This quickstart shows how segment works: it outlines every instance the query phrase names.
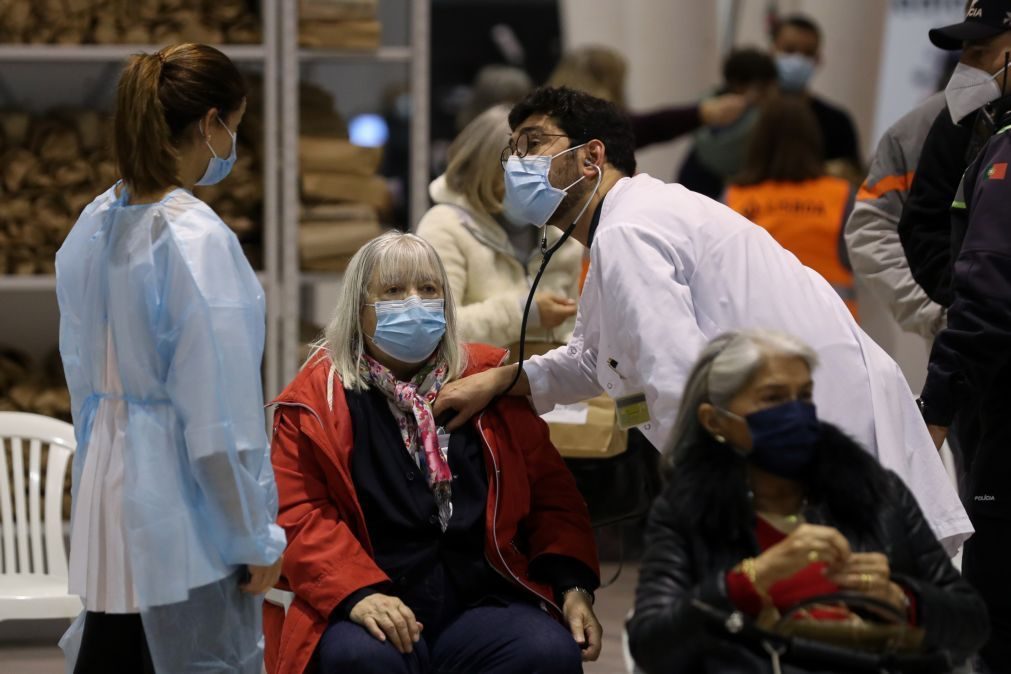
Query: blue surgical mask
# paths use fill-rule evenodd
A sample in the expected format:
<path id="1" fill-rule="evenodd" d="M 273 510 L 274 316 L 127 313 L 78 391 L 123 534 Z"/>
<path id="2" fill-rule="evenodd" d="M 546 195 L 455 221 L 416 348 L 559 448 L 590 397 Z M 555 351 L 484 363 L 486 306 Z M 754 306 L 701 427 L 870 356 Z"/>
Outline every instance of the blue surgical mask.
<path id="1" fill-rule="evenodd" d="M 236 134 L 229 129 L 219 117 L 218 120 L 230 135 L 231 139 L 231 150 L 227 158 L 219 158 L 211 144 L 209 138 L 205 141 L 212 154 L 212 158 L 210 159 L 206 170 L 201 179 L 196 182 L 196 186 L 208 186 L 216 184 L 222 181 L 230 172 L 236 161 L 237 156 L 236 141 Z"/>
<path id="2" fill-rule="evenodd" d="M 799 53 L 777 54 L 776 61 L 780 84 L 783 90 L 789 92 L 799 92 L 805 90 L 814 72 L 816 64 L 812 58 Z"/>
<path id="3" fill-rule="evenodd" d="M 746 415 L 744 419 L 749 429 L 752 440 L 752 450 L 743 456 L 755 466 L 772 474 L 789 479 L 795 479 L 805 476 L 817 458 L 817 447 L 821 429 L 815 405 L 805 401 L 793 401 Z M 729 415 L 739 417 L 729 412 L 723 412 Z"/>
<path id="4" fill-rule="evenodd" d="M 374 345 L 393 358 L 403 363 L 415 364 L 426 361 L 436 350 L 445 333 L 446 327 L 444 299 L 424 300 L 415 295 L 402 300 L 380 301 L 367 305 L 375 308 L 377 319 L 377 325 L 374 336 L 370 337 Z"/>
<path id="5" fill-rule="evenodd" d="M 542 228 L 558 208 L 569 189 L 583 180 L 583 176 L 562 190 L 551 185 L 549 175 L 551 163 L 554 158 L 584 146 L 584 144 L 569 148 L 555 155 L 529 155 L 522 158 L 515 156 L 509 157 L 505 170 L 505 196 L 503 202 L 503 211 L 506 218 L 517 225 L 526 224 Z"/>

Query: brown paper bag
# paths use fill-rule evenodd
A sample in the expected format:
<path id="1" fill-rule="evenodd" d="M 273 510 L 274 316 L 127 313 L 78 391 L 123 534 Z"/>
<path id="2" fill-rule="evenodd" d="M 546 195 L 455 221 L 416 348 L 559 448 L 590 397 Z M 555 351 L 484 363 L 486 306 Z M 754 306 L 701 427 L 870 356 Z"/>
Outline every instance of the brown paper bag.
<path id="1" fill-rule="evenodd" d="M 345 203 L 343 204 L 327 204 L 303 205 L 301 209 L 300 222 L 304 223 L 321 222 L 378 222 L 377 214 L 374 208 L 366 204 Z"/>
<path id="2" fill-rule="evenodd" d="M 299 17 L 301 21 L 311 21 L 320 20 L 327 21 L 368 20 L 377 18 L 378 10 L 378 0 L 300 0 Z"/>
<path id="3" fill-rule="evenodd" d="M 379 49 L 381 42 L 381 23 L 377 20 L 347 21 L 324 21 L 314 20 L 300 22 L 299 42 L 301 46 L 311 48 L 322 48 L 361 51 L 373 51 Z"/>
<path id="4" fill-rule="evenodd" d="M 627 449 L 627 433 L 618 428 L 615 403 L 608 395 L 603 394 L 584 402 L 557 409 L 550 415 L 558 420 L 548 422 L 552 442 L 564 458 L 579 459 L 604 459 L 620 454 Z M 525 345 L 525 358 L 535 355 L 542 355 L 558 347 L 559 343 L 528 341 Z M 519 352 L 519 343 L 511 345 L 508 362 L 516 362 Z"/>
<path id="5" fill-rule="evenodd" d="M 385 179 L 378 176 L 364 176 L 330 173 L 311 172 L 303 174 L 302 183 L 303 194 L 308 200 L 364 203 L 379 209 L 386 208 L 390 197 Z"/>
<path id="6" fill-rule="evenodd" d="M 335 138 L 302 136 L 299 143 L 300 165 L 302 173 L 317 171 L 331 171 L 339 173 L 362 175 L 374 175 L 378 170 L 382 157 L 382 149 L 358 146 L 347 140 Z"/>
<path id="7" fill-rule="evenodd" d="M 302 268 L 305 272 L 328 273 L 342 274 L 346 271 L 352 257 L 351 255 L 344 255 L 318 259 L 319 260 L 306 261 L 302 263 Z"/>
<path id="8" fill-rule="evenodd" d="M 303 262 L 341 256 L 351 256 L 361 247 L 384 232 L 376 221 L 358 223 L 350 222 L 324 222 L 302 223 L 299 228 L 299 250 Z"/>

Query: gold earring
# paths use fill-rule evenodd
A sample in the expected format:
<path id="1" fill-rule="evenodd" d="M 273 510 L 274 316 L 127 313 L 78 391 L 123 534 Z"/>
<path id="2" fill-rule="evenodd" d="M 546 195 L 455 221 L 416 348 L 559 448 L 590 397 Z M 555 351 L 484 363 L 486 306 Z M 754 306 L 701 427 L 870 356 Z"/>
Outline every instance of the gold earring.
<path id="1" fill-rule="evenodd" d="M 719 434 L 714 434 L 714 439 L 718 442 L 722 444 L 726 444 L 726 439 L 723 435 Z"/>

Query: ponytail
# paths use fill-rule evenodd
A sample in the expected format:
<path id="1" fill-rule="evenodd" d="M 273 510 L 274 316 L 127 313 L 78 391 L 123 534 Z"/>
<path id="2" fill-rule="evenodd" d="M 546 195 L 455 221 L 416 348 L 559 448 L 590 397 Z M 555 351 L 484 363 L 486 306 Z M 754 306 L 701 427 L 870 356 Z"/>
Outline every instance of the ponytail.
<path id="1" fill-rule="evenodd" d="M 196 139 L 194 126 L 211 108 L 216 108 L 222 118 L 239 109 L 246 94 L 246 87 L 241 75 L 231 60 L 217 49 L 203 44 L 185 43 L 164 48 L 155 54 L 140 54 L 132 56 L 119 79 L 115 117 L 114 154 L 121 176 L 132 194 L 152 195 L 178 183 L 178 150 Z"/>
<path id="2" fill-rule="evenodd" d="M 131 58 L 122 75 L 118 85 L 114 140 L 115 155 L 120 173 L 132 194 L 152 194 L 177 182 L 177 153 L 173 144 L 160 95 L 160 90 L 163 62 L 159 54 L 139 54 Z"/>

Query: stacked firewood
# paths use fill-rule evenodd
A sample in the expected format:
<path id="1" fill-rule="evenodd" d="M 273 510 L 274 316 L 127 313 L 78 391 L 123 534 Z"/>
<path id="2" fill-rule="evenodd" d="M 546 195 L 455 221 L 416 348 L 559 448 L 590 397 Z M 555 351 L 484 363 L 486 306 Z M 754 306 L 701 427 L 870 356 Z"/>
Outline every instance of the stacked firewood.
<path id="1" fill-rule="evenodd" d="M 381 149 L 357 146 L 348 141 L 346 125 L 334 109 L 333 99 L 324 91 L 311 85 L 302 84 L 300 121 L 301 135 L 299 146 L 303 203 L 299 232 L 299 249 L 303 271 L 341 272 L 345 269 L 350 258 L 363 244 L 382 233 L 379 213 L 389 209 L 390 195 L 385 179 L 377 174 L 382 156 Z"/>
<path id="2" fill-rule="evenodd" d="M 363 51 L 377 50 L 381 42 L 381 26 L 378 17 L 377 0 L 300 0 L 299 7 L 300 44 L 305 47 Z"/>
<path id="3" fill-rule="evenodd" d="M 258 3 L 250 0 L 0 0 L 0 43 L 112 44 L 166 44 L 184 41 L 211 43 L 259 43 L 261 39 Z"/>
<path id="4" fill-rule="evenodd" d="M 56 252 L 83 208 L 99 193 L 116 181 L 116 169 L 108 157 L 107 125 L 100 114 L 92 111 L 61 111 L 35 118 L 18 111 L 0 112 L 0 274 L 26 275 L 40 273 L 53 273 Z"/>
<path id="5" fill-rule="evenodd" d="M 55 255 L 83 208 L 118 180 L 118 171 L 110 155 L 110 132 L 108 116 L 88 110 L 62 110 L 35 117 L 21 111 L 0 111 L 0 274 L 18 275 L 49 274 L 54 273 Z M 216 186 L 198 189 L 197 195 L 209 203 L 236 232 L 255 266 L 260 258 L 260 227 L 263 189 L 256 146 L 243 140 L 248 135 L 241 133 L 238 158 L 230 178 Z"/>

